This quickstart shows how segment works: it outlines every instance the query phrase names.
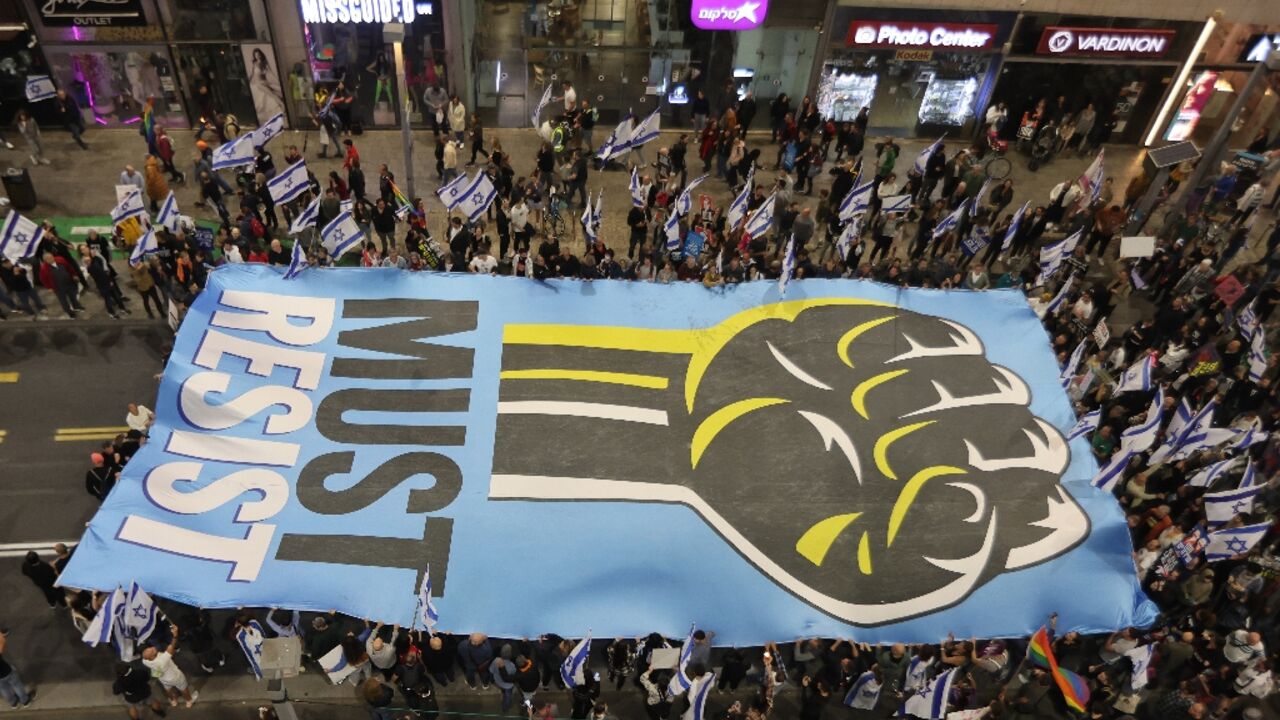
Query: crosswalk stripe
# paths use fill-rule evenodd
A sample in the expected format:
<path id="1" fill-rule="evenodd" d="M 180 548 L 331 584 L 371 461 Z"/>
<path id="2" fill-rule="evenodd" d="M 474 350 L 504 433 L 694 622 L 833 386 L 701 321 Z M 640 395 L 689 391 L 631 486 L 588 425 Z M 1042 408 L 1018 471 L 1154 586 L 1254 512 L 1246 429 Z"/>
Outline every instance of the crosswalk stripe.
<path id="1" fill-rule="evenodd" d="M 87 235 L 90 231 L 95 230 L 102 234 L 110 235 L 114 230 L 109 226 L 73 226 L 70 231 L 71 235 Z"/>
<path id="2" fill-rule="evenodd" d="M 56 433 L 62 435 L 85 434 L 97 434 L 109 432 L 114 433 L 122 433 L 127 432 L 130 428 L 126 426 L 104 426 L 102 427 L 59 428 L 56 429 Z"/>

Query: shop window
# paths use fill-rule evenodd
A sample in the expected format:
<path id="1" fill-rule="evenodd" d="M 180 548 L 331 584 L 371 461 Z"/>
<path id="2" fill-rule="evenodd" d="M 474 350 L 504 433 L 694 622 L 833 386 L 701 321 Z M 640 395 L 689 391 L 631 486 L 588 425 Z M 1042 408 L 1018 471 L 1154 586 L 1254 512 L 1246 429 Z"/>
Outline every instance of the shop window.
<path id="1" fill-rule="evenodd" d="M 175 40 L 243 40 L 258 38 L 250 0 L 202 0 L 195 2 L 188 0 L 164 0 L 164 13 L 171 37 Z"/>
<path id="2" fill-rule="evenodd" d="M 158 50 L 98 47 L 90 51 L 83 49 L 47 49 L 46 53 L 55 81 L 74 95 L 87 115 L 86 121 L 105 126 L 128 126 L 140 123 L 143 106 L 149 97 L 156 97 L 157 122 L 170 127 L 187 127 L 187 122 L 176 90 L 169 58 Z"/>

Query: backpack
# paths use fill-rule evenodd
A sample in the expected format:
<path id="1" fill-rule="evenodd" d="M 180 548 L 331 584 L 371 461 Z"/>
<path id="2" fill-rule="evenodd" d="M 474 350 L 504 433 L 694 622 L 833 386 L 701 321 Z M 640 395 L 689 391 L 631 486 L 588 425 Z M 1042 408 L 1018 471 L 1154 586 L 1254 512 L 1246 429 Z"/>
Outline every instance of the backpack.
<path id="1" fill-rule="evenodd" d="M 266 229 L 262 223 L 255 216 L 250 219 L 250 229 L 255 238 L 259 238 L 260 239 L 264 237 L 266 233 Z"/>

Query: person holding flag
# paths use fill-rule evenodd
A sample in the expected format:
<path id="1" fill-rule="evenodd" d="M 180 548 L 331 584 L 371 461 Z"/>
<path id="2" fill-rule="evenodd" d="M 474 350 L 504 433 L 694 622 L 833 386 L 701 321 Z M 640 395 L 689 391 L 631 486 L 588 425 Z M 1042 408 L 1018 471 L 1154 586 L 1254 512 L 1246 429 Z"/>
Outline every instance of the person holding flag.
<path id="1" fill-rule="evenodd" d="M 589 634 L 579 641 L 574 647 L 562 663 L 560 669 L 560 678 L 566 687 L 573 689 L 585 681 L 584 675 L 590 650 L 591 635 Z"/>
<path id="2" fill-rule="evenodd" d="M 291 202 L 310 190 L 310 184 L 307 167 L 304 160 L 300 159 L 281 172 L 278 173 L 266 183 L 267 189 L 274 204 L 281 205 Z"/>
<path id="3" fill-rule="evenodd" d="M 359 247 L 364 238 L 364 234 L 355 221 L 351 211 L 342 211 L 321 230 L 321 244 L 329 255 L 336 263 L 344 253 L 353 248 Z"/>
<path id="4" fill-rule="evenodd" d="M 413 629 L 425 628 L 431 635 L 435 635 L 435 628 L 439 620 L 439 613 L 435 606 L 429 564 L 425 569 L 423 579 L 419 590 L 417 610 Z"/>

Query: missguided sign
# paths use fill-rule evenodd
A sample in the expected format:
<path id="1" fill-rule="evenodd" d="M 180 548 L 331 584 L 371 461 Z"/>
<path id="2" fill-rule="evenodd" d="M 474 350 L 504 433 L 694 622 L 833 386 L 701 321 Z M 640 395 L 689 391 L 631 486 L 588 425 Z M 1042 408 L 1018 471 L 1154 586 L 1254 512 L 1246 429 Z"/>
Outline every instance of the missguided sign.
<path id="1" fill-rule="evenodd" d="M 1147 624 L 1155 617 L 1134 576 L 1128 528 L 1115 498 L 1088 485 L 1096 467 L 1083 439 L 1070 444 L 1062 433 L 1075 422 L 1043 330 L 1021 294 L 906 291 L 855 281 L 797 280 L 780 299 L 776 283 L 749 283 L 724 293 L 683 286 L 410 273 L 391 269 L 306 270 L 294 281 L 268 266 L 231 265 L 215 270 L 180 327 L 158 394 L 156 424 L 92 521 L 61 581 L 70 587 L 108 589 L 135 581 L 157 594 L 202 607 L 278 607 L 328 611 L 409 625 L 427 566 L 443 632 L 485 631 L 498 636 L 681 633 L 691 618 L 717 618 L 718 642 L 747 645 L 803 635 L 856 636 L 868 642 L 933 642 L 950 631 L 984 638 L 1030 634 L 1052 610 L 1090 633 Z"/>
<path id="2" fill-rule="evenodd" d="M 309 23 L 411 23 L 417 15 L 432 15 L 432 3 L 415 0 L 301 0 L 301 8 L 304 22 Z"/>
<path id="3" fill-rule="evenodd" d="M 1152 30 L 1050 26 L 1044 29 L 1036 51 L 1038 54 L 1088 56 L 1160 58 L 1168 51 L 1176 34 L 1174 30 L 1156 29 Z"/>

